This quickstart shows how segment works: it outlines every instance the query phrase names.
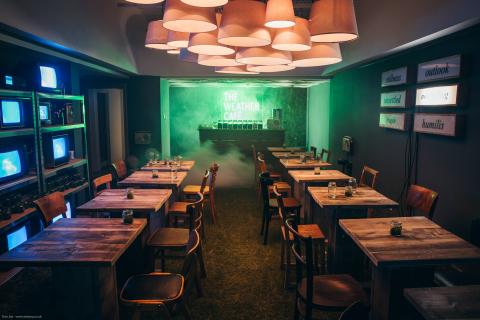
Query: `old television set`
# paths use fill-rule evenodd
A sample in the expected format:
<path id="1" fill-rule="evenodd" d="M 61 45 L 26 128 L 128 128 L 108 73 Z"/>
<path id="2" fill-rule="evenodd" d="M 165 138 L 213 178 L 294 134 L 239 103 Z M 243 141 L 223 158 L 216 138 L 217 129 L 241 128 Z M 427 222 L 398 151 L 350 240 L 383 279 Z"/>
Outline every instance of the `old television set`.
<path id="1" fill-rule="evenodd" d="M 61 87 L 61 79 L 58 67 L 44 64 L 40 64 L 38 67 L 38 86 L 37 84 L 38 89 L 42 91 L 55 92 L 60 92 L 62 88 Z"/>
<path id="2" fill-rule="evenodd" d="M 13 99 L 0 99 L 0 129 L 20 128 L 24 127 L 25 122 L 24 119 L 23 105 L 21 100 Z"/>
<path id="3" fill-rule="evenodd" d="M 39 118 L 42 124 L 46 125 L 50 125 L 51 123 L 51 104 L 47 102 L 42 102 L 40 103 L 39 104 Z"/>
<path id="4" fill-rule="evenodd" d="M 24 226 L 8 234 L 7 235 L 7 246 L 9 251 L 13 249 L 21 244 L 26 241 L 28 237 L 27 232 L 26 226 Z"/>
<path id="5" fill-rule="evenodd" d="M 27 158 L 25 148 L 24 146 L 15 146 L 17 147 L 0 148 L 0 183 L 2 183 L 19 178 L 27 174 L 28 170 Z"/>
<path id="6" fill-rule="evenodd" d="M 44 137 L 44 152 L 45 168 L 54 168 L 65 164 L 69 162 L 69 134 L 62 134 L 60 135 L 49 135 Z"/>

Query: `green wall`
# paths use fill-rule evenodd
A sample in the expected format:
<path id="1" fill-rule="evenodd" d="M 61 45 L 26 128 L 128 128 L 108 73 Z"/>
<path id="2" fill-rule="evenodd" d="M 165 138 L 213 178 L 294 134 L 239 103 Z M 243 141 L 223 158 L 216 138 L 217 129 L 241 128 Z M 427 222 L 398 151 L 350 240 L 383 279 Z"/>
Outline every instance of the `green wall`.
<path id="1" fill-rule="evenodd" d="M 327 81 L 308 88 L 307 119 L 307 147 L 314 146 L 320 150 L 322 148 L 329 149 L 329 123 L 330 101 L 330 81 Z"/>
<path id="2" fill-rule="evenodd" d="M 278 88 L 250 87 L 246 85 L 218 84 L 201 84 L 197 86 L 181 87 L 170 87 L 169 93 L 170 117 L 171 154 L 181 154 L 199 146 L 198 126 L 203 125 L 211 126 L 219 120 L 262 120 L 265 127 L 267 119 L 271 117 L 273 109 L 279 108 L 283 110 L 283 126 L 286 130 L 286 145 L 306 145 L 306 117 L 307 89 L 290 87 Z"/>

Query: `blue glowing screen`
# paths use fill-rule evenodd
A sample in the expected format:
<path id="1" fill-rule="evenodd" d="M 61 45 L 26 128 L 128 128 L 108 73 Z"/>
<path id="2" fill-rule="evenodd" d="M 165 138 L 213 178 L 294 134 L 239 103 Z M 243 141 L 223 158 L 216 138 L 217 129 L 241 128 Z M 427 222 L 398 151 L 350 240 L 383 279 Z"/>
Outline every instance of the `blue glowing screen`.
<path id="1" fill-rule="evenodd" d="M 0 153 L 0 179 L 3 178 L 18 174 L 22 172 L 22 169 L 20 155 L 18 150 L 13 150 L 15 151 L 11 151 Z"/>
<path id="2" fill-rule="evenodd" d="M 4 125 L 20 124 L 21 122 L 21 111 L 20 102 L 18 101 L 8 100 L 4 100 L 1 102 L 2 114 L 2 121 Z"/>
<path id="3" fill-rule="evenodd" d="M 39 108 L 39 112 L 40 120 L 49 120 L 49 109 L 48 105 L 40 105 Z"/>
<path id="4" fill-rule="evenodd" d="M 57 78 L 56 71 L 54 68 L 45 66 L 40 66 L 41 84 L 42 87 L 47 88 L 53 88 L 53 89 L 57 88 Z"/>
<path id="5" fill-rule="evenodd" d="M 5 78 L 5 85 L 13 86 L 13 77 L 8 75 L 6 75 Z"/>
<path id="6" fill-rule="evenodd" d="M 12 250 L 14 248 L 18 246 L 27 240 L 27 232 L 25 226 L 16 231 L 11 233 L 7 235 L 7 238 L 8 250 Z"/>
<path id="7" fill-rule="evenodd" d="M 53 138 L 53 152 L 54 158 L 55 160 L 63 158 L 67 156 L 67 139 L 66 135 L 61 137 Z"/>

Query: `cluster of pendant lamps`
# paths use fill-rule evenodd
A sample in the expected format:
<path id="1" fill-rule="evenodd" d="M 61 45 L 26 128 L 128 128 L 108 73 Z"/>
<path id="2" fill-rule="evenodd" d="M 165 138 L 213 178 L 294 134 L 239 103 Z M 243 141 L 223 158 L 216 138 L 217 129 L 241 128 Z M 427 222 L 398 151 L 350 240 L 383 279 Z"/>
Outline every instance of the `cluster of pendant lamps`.
<path id="1" fill-rule="evenodd" d="M 215 72 L 234 74 L 257 74 L 263 72 L 278 72 L 291 70 L 297 67 L 319 67 L 340 62 L 342 58 L 339 43 L 356 39 L 358 34 L 353 0 L 315 0 L 312 5 L 309 20 L 295 16 L 292 0 L 270 0 L 266 3 L 254 0 L 166 0 L 163 19 L 149 22 L 145 45 L 146 47 L 165 51 L 170 54 L 179 54 L 180 60 L 197 63 L 201 65 L 215 67 Z M 145 4 L 161 3 L 165 0 L 126 0 L 130 2 Z M 223 14 L 216 13 L 216 7 L 223 6 Z"/>

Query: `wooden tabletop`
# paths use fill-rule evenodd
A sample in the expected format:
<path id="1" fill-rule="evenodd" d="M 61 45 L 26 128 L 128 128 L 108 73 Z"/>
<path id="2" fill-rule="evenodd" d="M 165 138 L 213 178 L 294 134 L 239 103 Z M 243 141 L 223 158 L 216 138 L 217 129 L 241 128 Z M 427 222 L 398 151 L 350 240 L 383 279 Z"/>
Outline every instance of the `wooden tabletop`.
<path id="1" fill-rule="evenodd" d="M 394 218 L 360 219 L 341 219 L 339 223 L 342 228 L 371 260 L 375 266 L 392 265 L 396 266 L 429 265 L 475 261 L 480 261 L 480 249 L 446 230 L 425 217 L 396 217 Z M 398 237 L 390 236 L 390 227 L 392 219 L 403 223 L 402 235 Z"/>
<path id="2" fill-rule="evenodd" d="M 321 174 L 315 174 L 313 170 L 291 170 L 293 171 L 288 171 L 289 175 L 298 183 L 309 182 L 317 182 L 338 181 L 348 181 L 351 177 L 337 170 L 321 170 Z"/>
<path id="3" fill-rule="evenodd" d="M 351 197 L 345 197 L 345 187 L 336 187 L 336 197 L 334 200 L 328 196 L 328 187 L 315 187 L 308 187 L 308 191 L 315 202 L 321 207 L 345 206 L 352 207 L 357 207 L 359 208 L 364 207 L 368 208 L 373 207 L 394 207 L 398 206 L 398 203 L 390 199 L 373 189 L 366 187 L 358 187 L 356 193 Z"/>
<path id="4" fill-rule="evenodd" d="M 49 266 L 70 265 L 74 266 L 95 265 L 114 265 L 119 258 L 129 247 L 145 228 L 147 224 L 147 219 L 135 219 L 132 225 L 126 225 L 119 219 L 81 218 L 61 219 L 48 227 L 16 248 L 0 256 L 0 264 L 11 267 L 18 266 Z"/>
<path id="5" fill-rule="evenodd" d="M 171 170 L 170 166 L 161 161 L 162 162 L 152 163 L 148 163 L 140 169 L 143 170 L 148 171 L 155 170 L 167 172 L 170 172 Z M 178 171 L 190 171 L 193 167 L 195 165 L 195 161 L 193 160 L 182 160 L 180 168 L 178 168 Z"/>
<path id="6" fill-rule="evenodd" d="M 120 211 L 126 209 L 131 209 L 137 212 L 158 212 L 168 200 L 172 193 L 172 190 L 168 189 L 133 189 L 134 197 L 133 199 L 126 199 L 126 189 L 108 189 L 101 192 L 98 196 L 76 208 L 75 210 L 91 212 L 109 212 Z"/>
<path id="7" fill-rule="evenodd" d="M 297 151 L 301 151 L 299 152 L 305 151 L 305 147 L 268 147 L 267 150 L 271 152 L 286 152 Z"/>
<path id="8" fill-rule="evenodd" d="M 410 288 L 404 290 L 404 294 L 407 299 L 423 317 L 424 319 L 429 320 L 464 319 L 480 319 L 480 285 L 470 285 L 468 286 L 440 287 L 428 288 Z"/>
<path id="9" fill-rule="evenodd" d="M 309 160 L 304 163 L 305 162 L 302 162 L 298 159 L 279 159 L 280 162 L 286 170 L 292 169 L 313 169 L 316 167 L 327 167 L 332 165 L 328 162 L 316 160 Z"/>
<path id="10" fill-rule="evenodd" d="M 306 155 L 306 152 L 302 151 L 291 152 L 287 152 L 283 151 L 284 152 L 272 152 L 272 156 L 273 156 L 276 158 L 282 159 L 291 158 L 300 158 L 300 156 Z"/>
<path id="11" fill-rule="evenodd" d="M 177 172 L 177 178 L 175 179 L 172 178 L 172 174 L 169 172 L 158 172 L 158 178 L 152 178 L 152 171 L 134 171 L 131 175 L 124 179 L 117 183 L 122 186 L 142 186 L 159 187 L 166 186 L 179 187 L 184 180 L 188 172 L 182 171 Z"/>

